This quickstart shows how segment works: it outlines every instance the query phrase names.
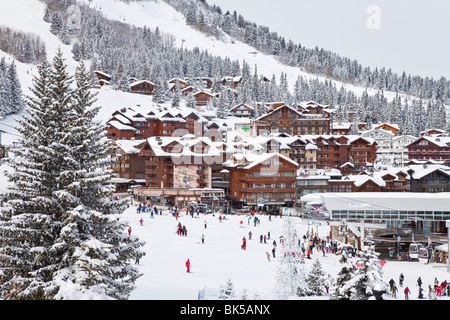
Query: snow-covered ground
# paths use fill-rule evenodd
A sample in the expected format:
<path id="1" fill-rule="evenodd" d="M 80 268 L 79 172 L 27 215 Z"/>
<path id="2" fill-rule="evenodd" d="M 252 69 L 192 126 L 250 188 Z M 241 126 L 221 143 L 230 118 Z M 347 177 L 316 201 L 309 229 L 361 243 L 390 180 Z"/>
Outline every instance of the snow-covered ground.
<path id="1" fill-rule="evenodd" d="M 247 299 L 277 300 L 273 291 L 275 284 L 275 277 L 279 264 L 278 257 L 267 260 L 266 252 L 271 253 L 273 239 L 279 244 L 279 238 L 283 233 L 283 223 L 288 217 L 275 217 L 270 222 L 267 216 L 261 214 L 259 226 L 248 222 L 248 215 L 227 215 L 227 219 L 220 222 L 218 216 L 200 214 L 198 218 L 183 214 L 176 220 L 171 214 L 155 215 L 152 220 L 149 213 L 138 214 L 133 205 L 125 211 L 123 218 L 128 221 L 132 228 L 132 234 L 147 242 L 143 249 L 147 254 L 140 260 L 139 267 L 143 275 L 137 282 L 137 287 L 129 298 L 133 300 L 197 300 L 199 291 L 205 288 L 209 299 L 219 299 L 214 294 L 230 279 L 235 287 L 236 299 L 241 299 L 245 289 Z M 388 261 L 383 268 L 383 278 L 387 282 L 392 278 L 398 284 L 399 274 L 403 272 L 405 279 L 404 286 L 408 286 L 411 291 L 410 300 L 416 300 L 418 295 L 417 277 L 422 277 L 426 299 L 428 284 L 433 285 L 435 276 L 441 282 L 450 278 L 446 265 L 434 263 L 426 265 L 416 261 Z M 329 253 L 323 257 L 322 253 L 313 252 L 312 260 L 306 260 L 303 272 L 308 272 L 315 259 L 319 259 L 325 272 L 335 278 L 341 267 L 339 260 L 340 256 Z M 298 236 L 302 237 L 308 229 L 308 222 L 297 217 L 292 217 Z M 319 225 L 309 225 L 322 239 L 329 234 L 329 226 Z M 176 232 L 178 221 L 188 229 L 187 236 L 179 236 Z M 269 231 L 271 236 L 267 243 L 260 243 L 259 239 L 260 235 L 267 235 Z M 189 258 L 192 265 L 191 273 L 186 272 L 185 262 Z M 244 235 L 247 239 L 247 250 L 240 249 Z M 396 299 L 403 300 L 403 288 L 400 288 Z M 307 297 L 308 300 L 321 299 L 329 299 L 329 295 L 321 297 Z M 248 234 L 251 230 L 253 239 L 248 241 Z M 437 300 L 448 300 L 448 297 L 438 297 Z M 205 235 L 205 243 L 201 242 L 201 235 Z M 144 221 L 142 227 L 139 223 L 142 217 Z M 395 299 L 386 295 L 385 299 Z M 275 254 L 280 252 L 279 247 Z M 239 225 L 242 219 L 243 225 Z M 207 227 L 203 227 L 206 221 Z"/>

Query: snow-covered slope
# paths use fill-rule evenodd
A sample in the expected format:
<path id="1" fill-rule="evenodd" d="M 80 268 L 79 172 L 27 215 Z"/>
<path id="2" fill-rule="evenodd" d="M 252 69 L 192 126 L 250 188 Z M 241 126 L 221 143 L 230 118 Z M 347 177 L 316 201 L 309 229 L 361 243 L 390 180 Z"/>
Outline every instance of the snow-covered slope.
<path id="1" fill-rule="evenodd" d="M 273 74 L 278 78 L 282 72 L 288 75 L 288 84 L 292 89 L 297 78 L 301 76 L 305 79 L 318 78 L 324 81 L 326 78 L 316 76 L 302 71 L 298 68 L 280 64 L 273 56 L 260 53 L 254 54 L 255 49 L 242 42 L 231 39 L 227 36 L 223 36 L 221 40 L 209 37 L 187 25 L 183 15 L 165 2 L 159 0 L 151 1 L 126 3 L 118 0 L 78 0 L 78 3 L 83 3 L 102 12 L 108 18 L 141 27 L 146 26 L 153 29 L 158 27 L 161 32 L 173 35 L 175 40 L 174 45 L 191 49 L 197 47 L 204 50 L 208 50 L 211 54 L 223 57 L 227 56 L 231 59 L 241 62 L 245 60 L 251 67 L 257 66 L 259 74 L 270 78 Z M 62 49 L 70 74 L 74 73 L 77 63 L 72 59 L 71 46 L 62 44 L 58 38 L 50 32 L 50 25 L 43 21 L 45 4 L 37 0 L 15 0 L 3 5 L 0 11 L 0 20 L 2 25 L 8 26 L 20 31 L 38 34 L 45 43 L 49 60 L 53 57 L 58 47 Z M 149 97 L 139 97 L 121 92 L 106 92 L 100 89 L 99 104 L 107 108 L 102 114 L 108 116 L 110 111 L 121 101 L 126 106 L 133 106 L 136 99 L 141 103 L 149 100 Z M 35 66 L 17 63 L 18 73 L 24 93 L 28 95 L 28 89 L 31 84 L 32 75 L 38 74 Z M 338 88 L 342 86 L 352 91 L 358 96 L 363 92 L 364 88 L 338 82 L 334 82 Z M 396 94 L 389 92 L 384 92 L 385 97 L 389 100 Z M 102 116 L 103 121 L 108 119 Z M 0 56 L 4 55 L 0 51 Z M 369 94 L 374 93 L 369 90 Z M 0 123 L 5 123 L 3 119 Z M 7 119 L 8 123 L 12 122 Z"/>
<path id="2" fill-rule="evenodd" d="M 280 63 L 272 56 L 258 52 L 255 56 L 253 53 L 257 51 L 253 47 L 224 35 L 220 41 L 213 37 L 209 37 L 197 30 L 187 25 L 184 16 L 166 3 L 160 0 L 140 2 L 131 2 L 128 4 L 118 0 L 92 0 L 90 6 L 98 9 L 108 18 L 141 27 L 146 26 L 152 29 L 158 27 L 160 31 L 175 36 L 175 46 L 191 49 L 197 47 L 217 56 L 226 57 L 241 62 L 244 60 L 252 67 L 257 65 L 258 73 L 270 78 L 274 73 L 278 80 L 282 71 L 288 75 L 288 83 L 291 90 L 296 80 L 299 76 L 305 79 L 318 79 L 323 81 L 327 78 L 318 76 L 305 72 L 296 67 L 287 66 Z M 361 87 L 356 87 L 352 85 L 334 81 L 337 88 L 343 87 L 354 92 L 358 97 L 365 89 Z M 389 92 L 384 92 L 386 99 L 391 100 L 396 94 Z M 375 93 L 375 90 L 368 90 L 369 95 Z M 89 3 L 89 0 L 79 0 L 79 2 Z"/>

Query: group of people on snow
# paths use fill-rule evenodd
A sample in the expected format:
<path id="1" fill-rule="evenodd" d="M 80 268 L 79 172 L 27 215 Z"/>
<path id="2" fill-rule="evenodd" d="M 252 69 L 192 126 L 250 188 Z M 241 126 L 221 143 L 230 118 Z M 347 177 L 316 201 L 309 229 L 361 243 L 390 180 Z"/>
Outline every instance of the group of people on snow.
<path id="1" fill-rule="evenodd" d="M 433 286 L 428 284 L 428 299 L 433 300 L 437 299 L 437 297 L 444 296 L 450 296 L 450 286 L 446 279 L 442 282 L 438 281 L 437 277 L 435 277 Z M 421 277 L 419 276 L 417 280 L 418 292 L 418 299 L 424 299 L 424 289 L 422 286 L 423 282 Z M 395 298 L 397 294 L 398 288 L 394 280 L 390 279 L 389 283 L 391 295 Z M 410 297 L 411 292 L 408 286 L 406 286 L 403 291 L 405 300 L 409 300 L 409 295 Z M 399 286 L 403 288 L 404 278 L 403 273 L 400 273 L 399 278 Z"/>
<path id="2" fill-rule="evenodd" d="M 179 222 L 177 226 L 177 234 L 181 236 L 187 236 L 187 229 L 185 225 L 183 225 Z"/>

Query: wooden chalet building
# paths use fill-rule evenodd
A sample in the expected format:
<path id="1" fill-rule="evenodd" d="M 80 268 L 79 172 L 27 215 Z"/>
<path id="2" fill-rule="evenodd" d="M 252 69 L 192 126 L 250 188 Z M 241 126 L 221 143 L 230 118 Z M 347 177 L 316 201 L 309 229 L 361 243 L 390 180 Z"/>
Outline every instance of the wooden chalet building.
<path id="1" fill-rule="evenodd" d="M 445 136 L 443 135 L 447 132 L 445 130 L 437 129 L 428 129 L 421 132 L 420 133 L 421 136 Z"/>
<path id="2" fill-rule="evenodd" d="M 331 192 L 410 192 L 410 177 L 406 170 L 400 170 L 396 171 L 389 171 L 369 172 L 365 170 L 360 172 L 359 174 L 342 176 L 340 179 L 330 179 L 328 182 L 328 191 Z"/>
<path id="3" fill-rule="evenodd" d="M 412 160 L 438 160 L 450 164 L 450 137 L 440 137 L 422 136 L 412 143 L 406 146 L 408 157 L 408 159 Z"/>
<path id="4" fill-rule="evenodd" d="M 179 138 L 173 137 L 152 137 L 145 140 L 139 153 L 139 156 L 145 159 L 145 177 L 148 188 L 211 188 L 212 166 L 216 161 L 221 161 L 221 154 L 208 138 L 193 138 L 187 135 Z"/>
<path id="5" fill-rule="evenodd" d="M 140 150 L 145 140 L 116 140 L 114 143 L 117 148 L 112 152 L 111 156 L 114 161 L 111 168 L 113 172 L 113 179 L 109 182 L 116 186 L 116 192 L 126 192 L 128 188 L 132 185 L 140 184 L 145 185 L 145 159 L 139 156 Z"/>
<path id="6" fill-rule="evenodd" d="M 317 154 L 317 145 L 305 137 L 291 136 L 285 133 L 279 133 L 277 134 L 272 134 L 267 137 L 258 137 L 258 144 L 263 148 L 264 152 L 272 152 L 279 153 L 298 163 L 300 168 L 307 170 L 316 170 Z"/>
<path id="7" fill-rule="evenodd" d="M 273 101 L 275 102 L 266 102 L 264 103 L 264 107 L 268 113 L 280 107 L 285 105 L 285 102 L 279 102 Z M 256 102 L 256 106 L 259 110 L 263 105 L 261 102 L 258 102 L 257 104 Z"/>
<path id="8" fill-rule="evenodd" d="M 107 137 L 113 140 L 145 139 L 154 136 L 173 136 L 171 135 L 181 136 L 187 134 L 192 134 L 195 136 L 202 136 L 205 131 L 205 126 L 208 121 L 197 112 L 192 110 L 188 112 L 175 109 L 167 110 L 155 108 L 145 111 L 138 112 L 131 108 L 125 108 L 115 111 L 107 122 Z"/>
<path id="9" fill-rule="evenodd" d="M 330 119 L 320 116 L 310 115 L 306 116 L 300 112 L 286 105 L 284 105 L 275 109 L 267 114 L 255 119 L 256 131 L 257 135 L 261 135 L 265 132 L 274 132 L 287 133 L 291 135 L 306 135 L 329 134 L 330 130 Z"/>
<path id="10" fill-rule="evenodd" d="M 240 117 L 244 117 L 249 118 L 252 114 L 254 110 L 254 108 L 253 107 L 243 103 L 242 103 L 232 107 L 229 111 L 231 116 Z"/>
<path id="11" fill-rule="evenodd" d="M 193 94 L 196 104 L 196 106 L 206 106 L 210 100 L 211 100 L 216 96 L 210 92 L 206 91 L 200 91 L 193 93 Z"/>
<path id="12" fill-rule="evenodd" d="M 152 82 L 145 80 L 139 80 L 130 84 L 130 91 L 133 93 L 148 95 L 152 95 L 152 94 L 154 90 L 155 86 Z"/>
<path id="13" fill-rule="evenodd" d="M 324 135 L 314 137 L 313 140 L 317 147 L 317 164 L 316 162 L 317 169 L 334 168 L 338 168 L 345 163 L 348 162 L 348 139 L 344 136 L 336 136 Z"/>
<path id="14" fill-rule="evenodd" d="M 336 168 L 343 170 L 345 174 L 357 173 L 374 163 L 376 156 L 377 145 L 375 140 L 370 138 L 365 138 L 355 135 L 343 135 L 341 136 L 327 135 L 313 137 L 312 139 L 317 147 L 317 169 Z"/>
<path id="15" fill-rule="evenodd" d="M 293 206 L 295 202 L 295 189 L 296 173 L 299 165 L 294 161 L 278 153 L 268 153 L 262 154 L 250 153 L 246 154 L 242 153 L 240 154 L 233 154 L 230 159 L 223 164 L 224 168 L 229 171 L 229 198 L 233 203 L 233 207 L 240 207 L 245 205 L 257 207 L 264 207 L 269 210 L 273 210 L 283 206 Z"/>
<path id="16" fill-rule="evenodd" d="M 236 89 L 238 86 L 242 81 L 242 76 L 230 76 L 223 78 L 221 82 L 223 86 L 226 86 L 231 88 Z"/>
<path id="17" fill-rule="evenodd" d="M 97 78 L 97 80 L 100 86 L 106 85 L 110 85 L 109 84 L 111 80 L 111 75 L 108 74 L 99 70 L 95 70 L 94 72 Z"/>
<path id="18" fill-rule="evenodd" d="M 169 90 L 173 91 L 175 87 L 175 85 L 178 79 L 178 82 L 180 90 L 182 90 L 187 87 L 187 82 L 185 80 L 178 78 L 173 78 L 168 81 L 170 87 Z"/>
<path id="19" fill-rule="evenodd" d="M 376 124 L 372 127 L 375 129 L 381 129 L 390 131 L 395 134 L 393 135 L 398 135 L 400 132 L 400 130 L 397 124 L 383 123 L 379 124 Z"/>
<path id="20" fill-rule="evenodd" d="M 351 130 L 352 123 L 348 122 L 334 122 L 332 123 L 331 134 L 336 135 L 345 135 L 350 134 Z"/>
<path id="21" fill-rule="evenodd" d="M 429 165 L 426 164 L 422 165 L 412 165 L 408 167 L 408 173 L 411 178 L 411 192 L 426 192 L 431 193 L 446 192 L 450 192 L 450 168 L 446 166 L 442 165 Z"/>
<path id="22" fill-rule="evenodd" d="M 376 159 L 377 143 L 374 139 L 365 137 L 355 136 L 349 135 L 349 151 L 348 150 L 349 161 L 353 164 L 358 168 L 364 168 L 373 166 Z"/>

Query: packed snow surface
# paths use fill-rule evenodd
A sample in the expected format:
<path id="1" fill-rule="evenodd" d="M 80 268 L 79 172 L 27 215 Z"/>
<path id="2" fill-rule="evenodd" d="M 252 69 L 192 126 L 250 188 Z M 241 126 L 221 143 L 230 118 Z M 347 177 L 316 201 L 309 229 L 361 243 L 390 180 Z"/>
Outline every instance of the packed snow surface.
<path id="1" fill-rule="evenodd" d="M 149 213 L 138 213 L 133 204 L 125 212 L 122 218 L 128 221 L 132 229 L 131 236 L 136 236 L 147 242 L 143 249 L 147 254 L 139 261 L 139 267 L 143 275 L 137 282 L 137 287 L 129 298 L 133 300 L 198 300 L 199 290 L 206 288 L 206 299 L 218 299 L 217 294 L 220 288 L 230 278 L 235 288 L 236 299 L 242 299 L 245 290 L 248 299 L 278 299 L 273 291 L 279 260 L 280 247 L 279 238 L 283 233 L 284 228 L 283 223 L 288 217 L 272 217 L 271 222 L 267 215 L 256 215 L 260 220 L 260 224 L 254 225 L 252 218 L 249 222 L 248 215 L 226 215 L 226 220 L 219 221 L 219 214 L 203 214 L 191 216 L 182 213 L 177 220 L 167 211 L 161 215 L 155 215 L 152 219 Z M 450 278 L 445 264 L 431 263 L 427 265 L 417 261 L 387 261 L 383 268 L 383 277 L 386 283 L 392 278 L 399 287 L 398 278 L 402 271 L 405 277 L 404 286 L 399 288 L 396 299 L 404 300 L 403 288 L 407 285 L 411 290 L 410 300 L 418 299 L 417 277 L 422 277 L 425 299 L 427 299 L 427 285 L 433 285 L 435 276 L 441 282 Z M 324 256 L 314 250 L 310 260 L 305 259 L 304 272 L 309 271 L 315 259 L 319 259 L 325 272 L 335 278 L 341 268 L 340 255 L 328 253 Z M 329 235 L 330 227 L 323 222 L 319 225 L 297 217 L 292 217 L 298 237 L 302 237 L 311 228 L 321 239 Z M 274 239 L 277 243 L 276 258 L 267 259 L 266 252 L 271 253 Z M 187 236 L 181 236 L 176 233 L 179 222 L 187 228 Z M 260 244 L 260 235 L 267 235 L 270 231 L 270 239 Z M 191 273 L 186 272 L 185 262 L 189 258 L 191 263 Z M 245 235 L 247 242 L 247 250 L 241 250 L 242 239 Z M 308 297 L 305 299 L 329 299 L 329 295 L 321 297 Z M 389 295 L 385 295 L 384 299 L 395 299 Z M 202 234 L 205 238 L 203 245 L 201 240 Z M 438 297 L 441 301 L 449 297 Z M 253 234 L 249 241 L 249 232 Z M 139 224 L 143 217 L 143 225 Z"/>

